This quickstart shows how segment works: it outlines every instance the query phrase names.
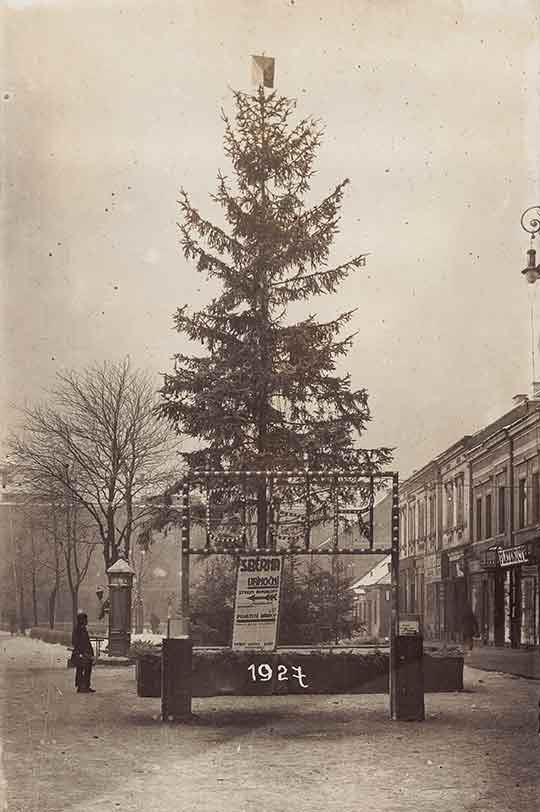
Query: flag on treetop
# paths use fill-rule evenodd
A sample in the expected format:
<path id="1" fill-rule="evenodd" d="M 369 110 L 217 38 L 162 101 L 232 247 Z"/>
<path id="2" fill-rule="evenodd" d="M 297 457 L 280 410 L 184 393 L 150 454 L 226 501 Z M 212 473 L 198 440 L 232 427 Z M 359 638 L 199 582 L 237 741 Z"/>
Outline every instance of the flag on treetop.
<path id="1" fill-rule="evenodd" d="M 274 84 L 275 59 L 271 57 L 252 55 L 252 72 L 253 84 L 257 86 L 262 86 L 268 88 L 273 88 Z"/>

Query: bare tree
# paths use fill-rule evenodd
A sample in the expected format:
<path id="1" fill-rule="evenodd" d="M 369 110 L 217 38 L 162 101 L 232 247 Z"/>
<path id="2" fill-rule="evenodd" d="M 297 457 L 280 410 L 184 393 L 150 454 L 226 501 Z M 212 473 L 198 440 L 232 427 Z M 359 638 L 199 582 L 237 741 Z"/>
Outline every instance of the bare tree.
<path id="1" fill-rule="evenodd" d="M 170 428 L 155 416 L 155 395 L 149 376 L 131 368 L 129 360 L 118 363 L 95 364 L 81 372 L 71 371 L 57 376 L 57 384 L 44 404 L 24 409 L 21 431 L 11 441 L 11 451 L 27 486 L 40 493 L 54 493 L 75 508 L 83 508 L 95 523 L 107 568 L 121 556 L 129 559 L 132 539 L 137 529 L 155 508 L 149 498 L 163 491 L 171 482 L 175 460 L 174 452 L 178 441 L 173 441 Z"/>
<path id="2" fill-rule="evenodd" d="M 4 504 L 7 509 L 6 544 L 3 551 L 3 581 L 0 587 L 3 607 L 9 606 L 11 612 L 17 619 L 21 631 L 30 622 L 34 625 L 39 625 L 40 611 L 43 607 L 43 589 L 48 577 L 44 561 L 44 541 L 39 522 L 22 500 L 18 499 Z"/>
<path id="3" fill-rule="evenodd" d="M 95 537 L 95 527 L 91 518 L 75 501 L 63 499 L 60 494 L 51 493 L 44 495 L 40 515 L 47 548 L 41 564 L 49 569 L 54 577 L 49 596 L 49 624 L 54 627 L 56 600 L 59 592 L 61 580 L 65 580 L 69 589 L 73 623 L 75 623 L 79 604 L 79 590 L 87 575 L 94 551 L 99 544 Z"/>

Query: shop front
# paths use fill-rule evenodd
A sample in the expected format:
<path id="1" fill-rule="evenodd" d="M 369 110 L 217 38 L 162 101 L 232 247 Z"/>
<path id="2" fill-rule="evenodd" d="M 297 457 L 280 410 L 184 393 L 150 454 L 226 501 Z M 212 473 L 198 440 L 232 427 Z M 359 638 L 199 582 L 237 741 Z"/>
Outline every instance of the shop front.
<path id="1" fill-rule="evenodd" d="M 538 540 L 532 543 L 506 548 L 498 547 L 497 552 L 498 565 L 504 578 L 505 629 L 505 642 L 513 647 L 538 645 L 538 628 L 539 624 L 538 615 Z"/>
<path id="2" fill-rule="evenodd" d="M 462 638 L 462 625 L 463 611 L 467 602 L 467 593 L 465 573 L 465 557 L 463 549 L 445 551 L 441 555 L 442 594 L 441 601 L 444 607 L 444 628 L 441 628 L 441 637 L 447 641 L 460 642 Z"/>
<path id="3" fill-rule="evenodd" d="M 483 550 L 476 550 L 467 561 L 467 570 L 469 582 L 469 592 L 471 608 L 478 622 L 478 635 L 482 644 L 487 645 L 503 645 L 505 633 L 504 588 L 504 576 L 499 567 L 496 550 L 493 546 L 484 546 Z"/>
<path id="4" fill-rule="evenodd" d="M 468 563 L 471 606 L 479 624 L 479 632 L 483 644 L 500 646 L 507 645 L 516 648 L 522 646 L 537 646 L 539 642 L 539 613 L 538 542 L 510 547 L 492 546 L 474 555 Z"/>

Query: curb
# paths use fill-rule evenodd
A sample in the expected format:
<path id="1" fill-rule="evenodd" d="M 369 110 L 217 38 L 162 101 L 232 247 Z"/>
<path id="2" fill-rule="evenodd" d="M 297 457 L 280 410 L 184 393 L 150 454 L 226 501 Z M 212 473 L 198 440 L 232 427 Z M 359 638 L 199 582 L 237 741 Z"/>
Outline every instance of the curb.
<path id="1" fill-rule="evenodd" d="M 540 674 L 539 676 L 528 674 L 521 673 L 516 671 L 502 671 L 497 667 L 489 667 L 485 665 L 475 665 L 465 662 L 465 666 L 472 669 L 485 671 L 487 672 L 500 674 L 506 676 L 512 676 L 535 681 L 540 681 Z"/>

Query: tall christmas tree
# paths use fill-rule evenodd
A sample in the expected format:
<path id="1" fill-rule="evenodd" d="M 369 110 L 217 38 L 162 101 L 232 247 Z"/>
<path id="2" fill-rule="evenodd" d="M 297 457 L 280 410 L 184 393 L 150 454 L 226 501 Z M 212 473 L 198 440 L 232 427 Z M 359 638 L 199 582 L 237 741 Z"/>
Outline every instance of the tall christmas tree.
<path id="1" fill-rule="evenodd" d="M 348 180 L 341 181 L 323 201 L 308 208 L 306 201 L 322 131 L 311 117 L 293 124 L 295 102 L 261 88 L 254 94 L 234 93 L 236 108 L 234 123 L 225 115 L 224 148 L 234 170 L 234 182 L 220 172 L 214 201 L 221 206 L 227 225 L 224 229 L 204 218 L 183 190 L 180 203 L 183 218 L 180 225 L 184 258 L 193 262 L 199 272 L 219 281 L 219 293 L 204 309 L 194 312 L 183 305 L 174 316 L 176 329 L 203 348 L 201 355 L 176 354 L 173 373 L 165 374 L 160 411 L 182 433 L 198 440 L 198 447 L 187 455 L 190 465 L 198 468 L 289 469 L 302 466 L 307 453 L 312 467 L 347 471 L 361 465 L 372 471 L 389 459 L 389 449 L 363 450 L 355 445 L 370 419 L 367 390 L 353 388 L 349 374 L 339 374 L 338 365 L 351 346 L 353 335 L 343 333 L 355 310 L 347 311 L 324 323 L 313 314 L 297 322 L 289 318 L 288 305 L 320 295 L 333 293 L 348 275 L 365 264 L 365 253 L 334 266 L 329 265 L 330 248 L 338 229 L 340 207 Z"/>

